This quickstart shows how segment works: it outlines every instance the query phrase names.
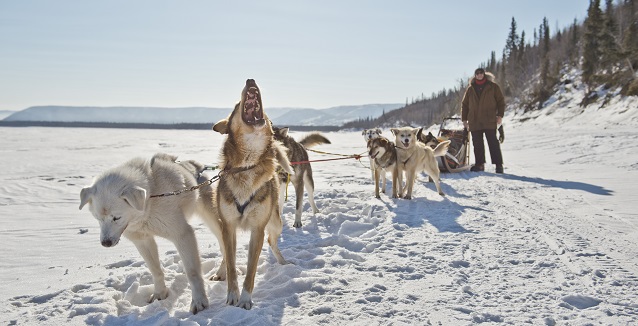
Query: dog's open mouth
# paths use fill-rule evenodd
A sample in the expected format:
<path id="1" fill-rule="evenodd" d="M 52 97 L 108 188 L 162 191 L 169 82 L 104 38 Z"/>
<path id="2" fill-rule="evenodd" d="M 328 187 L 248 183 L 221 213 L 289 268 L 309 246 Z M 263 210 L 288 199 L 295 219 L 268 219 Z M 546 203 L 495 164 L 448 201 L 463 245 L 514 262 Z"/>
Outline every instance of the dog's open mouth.
<path id="1" fill-rule="evenodd" d="M 246 82 L 246 86 L 244 89 L 243 99 L 242 116 L 243 121 L 248 125 L 264 125 L 265 121 L 259 88 L 253 79 L 248 79 Z"/>
<path id="2" fill-rule="evenodd" d="M 408 140 L 406 141 L 404 141 L 402 142 L 405 148 L 409 147 L 410 141 Z"/>

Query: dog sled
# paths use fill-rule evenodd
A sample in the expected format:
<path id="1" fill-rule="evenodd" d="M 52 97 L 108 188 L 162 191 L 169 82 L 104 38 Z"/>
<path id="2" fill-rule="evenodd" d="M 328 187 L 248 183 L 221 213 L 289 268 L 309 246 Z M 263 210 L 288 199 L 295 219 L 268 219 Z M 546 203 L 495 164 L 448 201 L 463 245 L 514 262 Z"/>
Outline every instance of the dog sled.
<path id="1" fill-rule="evenodd" d="M 464 127 L 461 118 L 457 117 L 452 117 L 448 118 L 445 118 L 441 124 L 437 137 L 439 141 L 451 140 L 448 152 L 445 156 L 436 158 L 441 172 L 449 172 L 453 173 L 465 171 L 470 169 L 470 150 L 469 133 Z"/>

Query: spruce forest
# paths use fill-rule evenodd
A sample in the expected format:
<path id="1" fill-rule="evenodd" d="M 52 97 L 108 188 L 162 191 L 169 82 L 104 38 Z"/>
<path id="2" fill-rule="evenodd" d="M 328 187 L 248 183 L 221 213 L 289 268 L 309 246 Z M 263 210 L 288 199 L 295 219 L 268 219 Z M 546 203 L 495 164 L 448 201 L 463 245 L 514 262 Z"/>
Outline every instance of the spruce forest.
<path id="1" fill-rule="evenodd" d="M 504 48 L 500 56 L 493 50 L 488 59 L 481 66 L 494 74 L 506 97 L 506 105 L 514 104 L 526 111 L 542 109 L 544 103 L 561 83 L 570 83 L 575 81 L 560 79 L 565 71 L 575 68 L 579 69 L 587 94 L 580 105 L 584 106 L 599 99 L 595 90 L 601 87 L 609 89 L 620 88 L 620 96 L 638 96 L 638 10 L 638 0 L 607 0 L 603 3 L 599 0 L 590 0 L 587 16 L 584 22 L 574 21 L 571 25 L 560 30 L 552 31 L 545 17 L 531 36 L 524 31 L 518 32 L 516 18 L 512 17 Z M 430 126 L 441 122 L 443 118 L 460 114 L 460 104 L 469 81 L 459 77 L 457 86 L 450 89 L 443 89 L 427 98 L 422 97 L 407 103 L 404 107 L 385 113 L 377 119 L 362 119 L 345 124 L 343 128 L 367 128 L 411 125 L 416 126 Z M 603 99 L 603 105 L 609 99 Z"/>

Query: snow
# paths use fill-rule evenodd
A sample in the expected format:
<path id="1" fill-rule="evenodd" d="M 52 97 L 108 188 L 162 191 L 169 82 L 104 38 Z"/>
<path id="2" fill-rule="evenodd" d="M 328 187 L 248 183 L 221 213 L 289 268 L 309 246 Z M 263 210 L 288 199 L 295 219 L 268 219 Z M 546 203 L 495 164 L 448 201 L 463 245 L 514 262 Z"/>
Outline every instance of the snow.
<path id="1" fill-rule="evenodd" d="M 524 114 L 511 106 L 505 118 L 505 175 L 494 174 L 494 166 L 486 165 L 487 172 L 443 174 L 442 186 L 446 196 L 439 196 L 425 174 L 418 177 L 413 200 L 374 198 L 367 158 L 313 163 L 318 213 L 314 217 L 306 200 L 300 229 L 294 229 L 294 195 L 291 187 L 284 209 L 284 231 L 279 241 L 283 256 L 293 264 L 280 266 L 265 245 L 259 261 L 251 311 L 225 305 L 226 282 L 205 281 L 211 307 L 195 315 L 189 314 L 190 290 L 174 245 L 159 240 L 160 255 L 170 292 L 169 298 L 148 304 L 144 301 L 152 292 L 152 278 L 141 257 L 127 239 L 111 249 L 100 246 L 98 224 L 86 210 L 78 211 L 80 189 L 105 169 L 136 156 L 148 157 L 161 151 L 210 164 L 216 163 L 223 137 L 209 130 L 144 130 L 43 128 L 0 128 L 0 211 L 2 250 L 0 254 L 0 323 L 4 325 L 199 325 L 464 325 L 475 324 L 590 325 L 626 325 L 638 323 L 638 213 L 635 195 L 638 182 L 638 114 L 636 98 L 615 97 L 603 108 L 600 101 L 584 109 L 575 104 L 582 91 L 575 84 L 560 91 L 545 109 Z M 193 221 L 206 276 L 214 272 L 222 259 L 217 242 L 200 220 Z M 328 153 L 362 154 L 366 147 L 360 132 L 323 133 L 334 143 L 315 148 Z M 246 269 L 247 234 L 239 236 L 238 265 L 241 283 Z M 335 157 L 311 152 L 311 160 Z M 290 133 L 298 140 L 304 133 Z"/>

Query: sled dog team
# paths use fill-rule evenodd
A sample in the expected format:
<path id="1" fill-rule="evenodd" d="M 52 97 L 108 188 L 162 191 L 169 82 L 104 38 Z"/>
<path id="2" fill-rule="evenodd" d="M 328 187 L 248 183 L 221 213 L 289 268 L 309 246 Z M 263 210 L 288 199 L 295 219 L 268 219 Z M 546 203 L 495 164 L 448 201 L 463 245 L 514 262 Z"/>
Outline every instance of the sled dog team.
<path id="1" fill-rule="evenodd" d="M 329 140 L 317 133 L 310 134 L 298 142 L 288 135 L 288 129 L 274 127 L 264 111 L 259 87 L 253 79 L 248 79 L 241 93 L 240 99 L 229 116 L 213 125 L 213 130 L 226 135 L 221 150 L 217 186 L 210 186 L 214 179 L 203 173 L 204 165 L 194 161 L 177 161 L 177 157 L 159 152 L 148 161 L 138 157 L 104 172 L 80 192 L 80 209 L 87 205 L 91 213 L 99 222 L 101 244 L 105 247 L 116 246 L 122 236 L 133 242 L 149 269 L 154 283 L 154 291 L 147 302 L 164 299 L 171 295 L 165 283 L 155 236 L 163 237 L 174 244 L 180 256 L 192 293 L 190 311 L 195 314 L 207 308 L 209 304 L 202 273 L 200 257 L 194 232 L 188 221 L 196 212 L 216 237 L 222 250 L 222 262 L 210 280 L 227 280 L 227 304 L 249 309 L 253 307 L 252 296 L 259 257 L 266 238 L 279 264 L 287 264 L 278 247 L 278 240 L 283 228 L 281 216 L 287 182 L 292 182 L 296 196 L 295 227 L 301 227 L 301 213 L 304 187 L 314 214 L 318 211 L 314 201 L 314 182 L 306 148 L 321 144 L 330 144 Z M 375 187 L 375 196 L 379 198 L 379 182 L 381 178 L 385 190 L 385 172 L 392 173 L 392 198 L 412 198 L 413 183 L 418 172 L 424 171 L 433 178 L 438 192 L 443 195 L 440 185 L 439 170 L 435 157 L 445 155 L 450 141 L 441 142 L 433 149 L 418 139 L 421 131 L 417 128 L 404 127 L 391 129 L 396 138 L 394 143 L 381 136 L 381 129 L 365 130 Z M 236 258 L 238 229 L 250 231 L 250 238 L 248 248 L 246 275 L 240 292 L 238 283 Z M 401 178 L 405 172 L 405 187 Z"/>

